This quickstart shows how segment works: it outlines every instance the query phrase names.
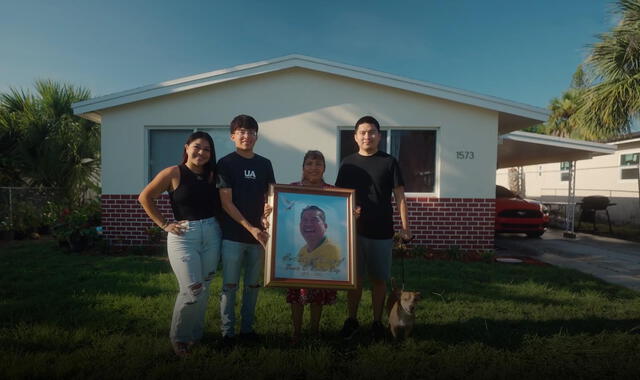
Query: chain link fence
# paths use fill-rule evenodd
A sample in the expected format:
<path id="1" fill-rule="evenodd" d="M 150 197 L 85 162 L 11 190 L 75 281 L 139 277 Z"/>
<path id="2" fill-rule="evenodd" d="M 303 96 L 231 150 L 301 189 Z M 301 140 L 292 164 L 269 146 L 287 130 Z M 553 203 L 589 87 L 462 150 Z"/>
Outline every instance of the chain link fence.
<path id="1" fill-rule="evenodd" d="M 58 198 L 55 188 L 4 187 L 0 187 L 0 231 L 13 231 L 17 234 L 36 232 L 50 227 L 56 222 L 61 210 L 61 206 L 56 201 Z"/>

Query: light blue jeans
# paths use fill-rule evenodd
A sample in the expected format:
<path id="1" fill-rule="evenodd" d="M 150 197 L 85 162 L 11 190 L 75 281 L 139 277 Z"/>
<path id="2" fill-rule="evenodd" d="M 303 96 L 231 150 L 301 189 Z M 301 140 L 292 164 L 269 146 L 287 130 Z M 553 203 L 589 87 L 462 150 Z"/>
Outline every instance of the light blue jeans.
<path id="1" fill-rule="evenodd" d="M 202 337 L 211 281 L 215 274 L 220 258 L 221 232 L 218 222 L 214 217 L 200 220 L 184 222 L 185 229 L 183 236 L 169 233 L 167 239 L 167 246 L 169 261 L 179 283 L 179 291 L 175 303 L 170 332 L 170 338 L 172 342 L 198 342 Z"/>
<path id="2" fill-rule="evenodd" d="M 241 315 L 241 333 L 249 333 L 253 331 L 254 314 L 258 296 L 259 278 L 262 272 L 264 260 L 264 251 L 262 245 L 237 242 L 223 239 L 222 244 L 223 283 L 220 300 L 221 324 L 222 335 L 231 337 L 235 335 L 235 326 L 236 318 L 235 313 L 236 297 L 240 276 L 241 269 L 244 268 L 244 276 Z"/>

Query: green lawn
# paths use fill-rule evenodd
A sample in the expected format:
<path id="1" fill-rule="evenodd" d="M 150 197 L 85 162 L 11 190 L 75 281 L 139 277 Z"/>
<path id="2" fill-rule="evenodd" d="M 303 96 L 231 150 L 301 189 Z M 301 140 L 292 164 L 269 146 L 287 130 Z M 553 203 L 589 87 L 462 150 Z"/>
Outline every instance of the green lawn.
<path id="1" fill-rule="evenodd" d="M 371 343 L 364 333 L 352 342 L 344 342 L 336 336 L 346 313 L 344 294 L 340 294 L 338 304 L 326 308 L 322 323 L 323 337 L 305 340 L 300 347 L 288 347 L 290 328 L 289 310 L 280 289 L 263 289 L 258 305 L 256 330 L 265 336 L 260 346 L 239 346 L 228 352 L 220 350 L 218 303 L 219 275 L 216 280 L 208 316 L 208 333 L 203 344 L 186 360 L 174 358 L 168 339 L 168 330 L 177 284 L 167 261 L 161 257 L 79 255 L 62 252 L 50 241 L 0 242 L 0 378 L 208 378 L 298 379 L 357 378 L 369 379 L 470 378 L 638 378 L 640 365 L 640 293 L 604 283 L 593 277 L 569 270 L 533 265 L 406 260 L 407 288 L 420 290 L 425 296 L 417 315 L 418 325 L 412 338 L 402 343 Z M 371 322 L 369 293 L 365 293 L 360 315 L 365 327 Z M 398 261 L 393 272 L 400 277 L 401 269 Z"/>

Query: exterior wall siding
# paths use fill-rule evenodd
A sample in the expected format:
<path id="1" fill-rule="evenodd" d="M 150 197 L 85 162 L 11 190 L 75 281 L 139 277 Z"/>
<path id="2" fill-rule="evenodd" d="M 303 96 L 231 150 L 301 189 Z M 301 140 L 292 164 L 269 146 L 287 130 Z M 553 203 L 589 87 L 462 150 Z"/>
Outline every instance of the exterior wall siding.
<path id="1" fill-rule="evenodd" d="M 437 130 L 436 187 L 434 192 L 427 195 L 436 197 L 489 198 L 494 196 L 497 151 L 496 146 L 499 117 L 498 112 L 392 88 L 302 69 L 292 69 L 214 85 L 107 109 L 102 112 L 101 136 L 102 146 L 102 191 L 107 194 L 138 194 L 151 179 L 148 175 L 149 153 L 149 131 L 158 128 L 205 128 L 227 126 L 233 117 L 241 113 L 250 113 L 261 125 L 255 152 L 272 160 L 278 183 L 288 183 L 299 180 L 302 157 L 308 149 L 322 150 L 326 160 L 325 180 L 333 183 L 340 164 L 338 134 L 340 129 L 352 130 L 355 121 L 364 115 L 373 114 L 384 128 L 417 129 Z M 179 162 L 182 152 L 182 141 L 177 141 L 171 155 Z M 475 159 L 459 159 L 457 154 L 461 151 L 473 152 Z"/>
<path id="2" fill-rule="evenodd" d="M 494 233 L 495 199 L 475 198 L 448 198 L 414 197 L 408 196 L 407 201 L 409 222 L 415 237 L 412 245 L 423 245 L 430 249 L 441 250 L 456 246 L 465 251 L 494 249 Z M 103 194 L 102 199 L 102 220 L 104 236 L 115 246 L 138 246 L 148 244 L 147 230 L 154 225 L 137 201 L 138 194 Z M 173 218 L 168 196 L 164 195 L 156 201 L 158 208 L 169 221 Z M 401 225 L 399 216 L 396 211 L 394 219 L 399 230 Z"/>

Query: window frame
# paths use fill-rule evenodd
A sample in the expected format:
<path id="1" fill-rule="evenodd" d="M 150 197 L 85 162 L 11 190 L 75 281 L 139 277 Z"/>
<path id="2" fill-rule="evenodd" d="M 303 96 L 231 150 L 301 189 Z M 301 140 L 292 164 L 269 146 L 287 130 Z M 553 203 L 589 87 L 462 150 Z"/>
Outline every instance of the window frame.
<path id="1" fill-rule="evenodd" d="M 385 144 L 386 142 L 386 149 L 385 153 L 391 154 L 389 152 L 391 145 L 391 139 L 392 131 L 428 131 L 435 132 L 435 153 L 434 168 L 435 174 L 433 192 L 411 192 L 405 191 L 405 196 L 411 197 L 428 196 L 436 197 L 439 195 L 440 175 L 440 127 L 409 127 L 395 126 L 393 127 L 380 125 L 380 131 L 386 131 L 387 134 Z M 354 126 L 338 126 L 338 137 L 336 143 L 336 161 L 338 164 L 337 170 L 338 170 L 341 162 L 341 142 L 340 137 L 342 131 L 350 131 L 353 135 L 354 130 Z"/>
<path id="2" fill-rule="evenodd" d="M 620 153 L 618 156 L 618 181 L 624 183 L 633 182 L 637 182 L 638 180 L 637 178 L 623 179 L 622 176 L 622 170 L 634 169 L 638 173 L 638 168 L 640 164 L 640 151 L 638 152 Z M 638 159 L 638 163 L 629 165 L 622 165 L 622 157 L 626 155 L 636 155 Z"/>
<path id="3" fill-rule="evenodd" d="M 569 182 L 569 178 L 563 178 L 564 175 L 568 175 L 570 171 L 571 163 L 570 161 L 563 161 L 561 162 L 560 163 L 560 182 Z M 568 163 L 568 168 L 565 168 L 563 167 L 565 163 Z"/>

